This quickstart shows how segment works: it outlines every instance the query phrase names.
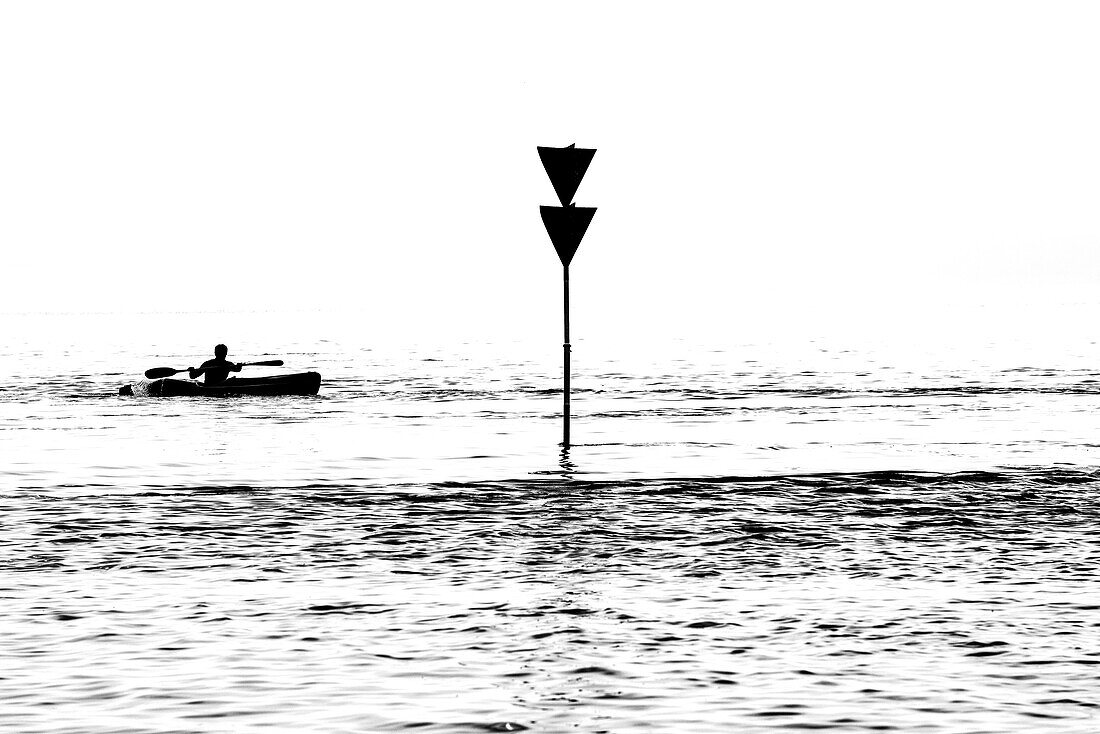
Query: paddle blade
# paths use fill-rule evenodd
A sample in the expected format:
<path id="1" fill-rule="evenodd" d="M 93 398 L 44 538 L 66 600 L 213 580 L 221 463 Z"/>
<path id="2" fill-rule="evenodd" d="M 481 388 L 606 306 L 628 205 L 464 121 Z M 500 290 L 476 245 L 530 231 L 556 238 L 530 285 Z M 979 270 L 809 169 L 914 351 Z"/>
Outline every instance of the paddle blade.
<path id="1" fill-rule="evenodd" d="M 268 361 L 263 361 L 248 363 L 241 366 L 272 366 L 274 367 L 283 366 L 284 363 L 283 360 L 270 360 Z"/>

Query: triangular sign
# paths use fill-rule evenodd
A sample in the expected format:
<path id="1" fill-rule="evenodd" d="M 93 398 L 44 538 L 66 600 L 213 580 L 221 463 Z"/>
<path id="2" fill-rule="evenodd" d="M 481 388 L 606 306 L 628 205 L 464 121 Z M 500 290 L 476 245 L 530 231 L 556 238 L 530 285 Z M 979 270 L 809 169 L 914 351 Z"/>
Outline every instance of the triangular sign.
<path id="1" fill-rule="evenodd" d="M 547 173 L 562 205 L 569 206 L 590 164 L 596 150 L 580 148 L 571 145 L 564 148 L 545 147 L 539 146 L 537 150 Z"/>
<path id="2" fill-rule="evenodd" d="M 541 215 L 546 229 L 563 265 L 568 267 L 574 255 L 593 218 L 596 208 L 568 206 L 564 207 L 546 206 L 540 206 Z"/>

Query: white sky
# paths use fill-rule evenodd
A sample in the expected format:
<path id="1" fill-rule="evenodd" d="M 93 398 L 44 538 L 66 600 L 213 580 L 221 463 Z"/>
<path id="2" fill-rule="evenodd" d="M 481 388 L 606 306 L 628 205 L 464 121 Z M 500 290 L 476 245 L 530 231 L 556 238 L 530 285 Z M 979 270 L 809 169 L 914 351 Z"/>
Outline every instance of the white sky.
<path id="1" fill-rule="evenodd" d="M 922 317 L 960 298 L 982 301 L 1006 316 L 1072 294 L 1091 299 L 1100 268 L 1100 5 L 1087 2 L 753 2 L 749 3 L 219 2 L 141 2 L 10 2 L 0 5 L 0 236 L 4 251 L 0 312 L 345 308 L 407 334 L 540 332 L 554 340 L 560 317 L 560 266 L 540 223 L 538 205 L 557 203 L 534 148 L 572 143 L 599 149 L 575 202 L 600 209 L 571 267 L 575 330 L 721 331 L 772 319 Z"/>

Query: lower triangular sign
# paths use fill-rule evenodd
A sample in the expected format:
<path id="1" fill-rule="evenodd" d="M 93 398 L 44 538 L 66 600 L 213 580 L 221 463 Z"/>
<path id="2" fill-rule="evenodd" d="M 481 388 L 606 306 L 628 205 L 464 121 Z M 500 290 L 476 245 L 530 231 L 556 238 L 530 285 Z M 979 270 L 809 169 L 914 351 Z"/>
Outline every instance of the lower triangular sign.
<path id="1" fill-rule="evenodd" d="M 540 206 L 541 215 L 546 229 L 563 265 L 568 267 L 597 210 L 593 207 L 577 207 L 572 205 L 567 207 L 549 206 Z"/>

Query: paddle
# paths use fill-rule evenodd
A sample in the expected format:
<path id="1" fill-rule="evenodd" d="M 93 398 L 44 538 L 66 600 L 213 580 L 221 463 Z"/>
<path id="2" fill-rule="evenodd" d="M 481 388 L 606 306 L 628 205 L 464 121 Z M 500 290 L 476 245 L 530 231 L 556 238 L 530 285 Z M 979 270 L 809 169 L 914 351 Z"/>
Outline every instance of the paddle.
<path id="1" fill-rule="evenodd" d="M 158 379 L 172 376 L 178 373 L 188 371 L 189 368 L 178 369 L 168 368 L 152 368 L 145 372 L 146 379 Z M 274 367 L 283 366 L 283 360 L 271 360 L 267 361 L 261 361 L 249 363 L 242 363 L 240 367 L 251 366 L 272 366 Z M 218 368 L 206 368 L 209 369 L 220 369 Z M 200 369 L 200 372 L 205 371 Z"/>

